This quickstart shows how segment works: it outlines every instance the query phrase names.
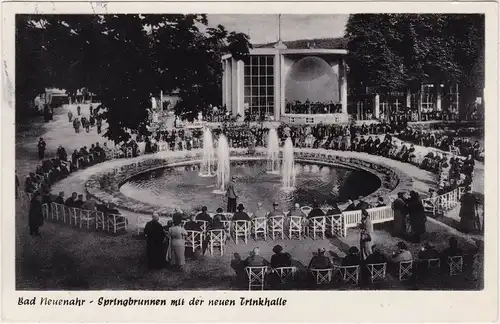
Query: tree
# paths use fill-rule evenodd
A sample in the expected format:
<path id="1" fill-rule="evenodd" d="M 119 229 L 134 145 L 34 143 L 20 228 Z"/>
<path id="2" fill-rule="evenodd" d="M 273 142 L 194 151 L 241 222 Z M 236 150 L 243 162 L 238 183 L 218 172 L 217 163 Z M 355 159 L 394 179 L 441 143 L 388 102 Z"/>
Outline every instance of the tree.
<path id="1" fill-rule="evenodd" d="M 129 132 L 147 133 L 148 113 L 151 105 L 150 96 L 161 91 L 179 90 L 182 104 L 175 110 L 190 119 L 210 104 L 218 105 L 221 101 L 220 79 L 222 74 L 221 55 L 229 50 L 236 56 L 243 57 L 251 46 L 246 35 L 227 32 L 222 26 L 204 33 L 197 27 L 208 23 L 205 15 L 111 15 L 67 15 L 27 16 L 17 21 L 21 39 L 20 57 L 28 60 L 33 47 L 44 52 L 36 57 L 43 67 L 22 84 L 16 83 L 16 89 L 20 88 L 27 98 L 34 98 L 29 89 L 53 86 L 66 89 L 70 93 L 76 93 L 77 89 L 85 88 L 99 97 L 104 108 L 99 113 L 110 124 L 105 136 L 117 142 L 125 141 L 130 137 Z M 21 67 L 15 74 L 19 75 L 30 71 Z M 35 34 L 37 42 L 30 42 L 33 37 L 30 33 Z"/>
<path id="2" fill-rule="evenodd" d="M 346 28 L 346 35 L 349 39 L 348 47 L 350 54 L 348 61 L 350 72 L 349 79 L 364 86 L 371 86 L 381 92 L 397 90 L 408 86 L 418 90 L 423 83 L 457 82 L 460 87 L 460 110 L 462 115 L 475 99 L 478 89 L 482 89 L 483 82 L 477 82 L 477 79 L 485 79 L 480 67 L 485 65 L 481 58 L 484 51 L 484 16 L 475 14 L 362 14 L 350 16 Z M 470 78 L 476 70 L 477 78 Z"/>

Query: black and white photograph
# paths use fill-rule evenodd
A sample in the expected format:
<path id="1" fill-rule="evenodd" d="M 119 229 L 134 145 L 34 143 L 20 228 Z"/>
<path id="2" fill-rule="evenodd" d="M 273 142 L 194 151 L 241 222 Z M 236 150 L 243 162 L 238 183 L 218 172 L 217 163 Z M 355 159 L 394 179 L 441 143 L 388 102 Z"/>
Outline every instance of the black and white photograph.
<path id="1" fill-rule="evenodd" d="M 14 124 L 10 140 L 14 140 L 12 198 L 15 209 L 12 242 L 15 268 L 13 290 L 20 291 L 147 291 L 154 294 L 164 291 L 258 291 L 261 297 L 270 291 L 383 291 L 458 291 L 479 292 L 485 289 L 485 264 L 497 264 L 498 255 L 484 253 L 489 218 L 496 218 L 496 187 L 487 192 L 484 179 L 496 175 L 495 159 L 486 175 L 486 119 L 496 103 L 486 101 L 486 15 L 482 13 L 401 13 L 293 14 L 283 13 L 194 13 L 176 12 L 112 13 L 24 13 L 15 15 L 14 81 L 11 85 Z M 131 302 L 125 294 L 108 305 L 119 306 Z M 260 302 L 248 299 L 246 307 Z M 272 307 L 283 301 L 271 299 Z"/>

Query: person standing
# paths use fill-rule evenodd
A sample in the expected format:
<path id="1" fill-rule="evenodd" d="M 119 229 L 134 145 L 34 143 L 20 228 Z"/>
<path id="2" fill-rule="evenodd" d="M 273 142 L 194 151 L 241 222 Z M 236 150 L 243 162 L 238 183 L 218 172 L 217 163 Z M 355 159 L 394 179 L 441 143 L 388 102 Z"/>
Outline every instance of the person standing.
<path id="1" fill-rule="evenodd" d="M 373 224 L 366 209 L 362 209 L 362 214 L 361 223 L 359 224 L 360 232 L 360 254 L 362 259 L 364 260 L 372 253 L 373 237 L 374 228 L 373 230 Z"/>
<path id="2" fill-rule="evenodd" d="M 410 193 L 410 197 L 407 204 L 408 208 L 409 215 L 409 219 L 411 228 L 412 239 L 414 243 L 419 243 L 422 234 L 426 233 L 426 222 L 427 218 L 425 214 L 425 210 L 419 195 L 417 192 L 412 190 Z"/>
<path id="3" fill-rule="evenodd" d="M 232 213 L 236 212 L 237 200 L 238 197 L 235 190 L 235 177 L 232 177 L 232 178 L 229 184 L 226 192 L 226 196 L 228 200 L 227 207 L 227 212 L 231 212 Z"/>
<path id="4" fill-rule="evenodd" d="M 460 227 L 461 231 L 467 233 L 476 230 L 480 229 L 480 226 L 476 226 L 479 224 L 477 217 L 477 201 L 476 197 L 472 193 L 470 187 L 467 187 L 466 192 L 460 199 L 461 205 L 459 214 L 460 220 Z"/>
<path id="5" fill-rule="evenodd" d="M 185 237 L 188 235 L 185 229 L 181 227 L 182 217 L 180 213 L 176 213 L 178 214 L 174 214 L 173 221 L 173 226 L 169 228 L 168 232 L 169 240 L 169 245 L 166 256 L 167 261 L 179 271 L 182 271 L 182 268 L 185 264 Z"/>
<path id="6" fill-rule="evenodd" d="M 102 125 L 102 121 L 101 117 L 97 117 L 96 119 L 97 133 L 99 134 L 101 133 Z"/>
<path id="7" fill-rule="evenodd" d="M 40 236 L 39 229 L 43 224 L 44 220 L 43 218 L 42 205 L 42 198 L 39 192 L 36 192 L 32 198 L 29 210 L 29 228 L 31 236 Z"/>
<path id="8" fill-rule="evenodd" d="M 163 227 L 159 222 L 159 215 L 155 212 L 152 216 L 152 220 L 147 223 L 144 229 L 144 233 L 147 239 L 147 251 L 148 267 L 151 269 L 160 269 L 163 267 L 165 259 L 164 258 L 164 249 L 165 233 Z"/>
<path id="9" fill-rule="evenodd" d="M 37 143 L 38 150 L 38 154 L 41 161 L 44 157 L 46 146 L 46 144 L 42 137 L 41 139 L 40 137 L 38 144 Z"/>
<path id="10" fill-rule="evenodd" d="M 77 109 L 77 115 L 80 116 L 81 112 L 81 108 L 78 104 Z"/>
<path id="11" fill-rule="evenodd" d="M 69 122 L 71 123 L 73 118 L 73 114 L 71 110 L 69 110 L 67 115 L 68 115 Z"/>
<path id="12" fill-rule="evenodd" d="M 392 204 L 392 208 L 394 212 L 394 219 L 392 223 L 392 235 L 396 237 L 400 237 L 404 236 L 406 229 L 406 220 L 407 208 L 406 204 L 404 200 L 404 195 L 403 191 L 398 193 L 398 198 L 394 200 Z"/>
<path id="13" fill-rule="evenodd" d="M 73 121 L 73 126 L 75 130 L 75 133 L 79 133 L 80 127 L 81 124 L 79 119 L 77 118 L 76 117 Z"/>

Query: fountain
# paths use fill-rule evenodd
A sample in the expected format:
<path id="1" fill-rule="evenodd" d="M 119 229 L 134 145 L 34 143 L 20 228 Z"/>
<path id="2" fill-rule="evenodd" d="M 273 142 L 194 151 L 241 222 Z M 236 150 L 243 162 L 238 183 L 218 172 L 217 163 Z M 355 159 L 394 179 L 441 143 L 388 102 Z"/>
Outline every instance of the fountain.
<path id="1" fill-rule="evenodd" d="M 217 152 L 217 168 L 216 172 L 217 180 L 216 189 L 213 193 L 225 193 L 227 188 L 227 184 L 229 180 L 230 172 L 229 144 L 225 135 L 221 134 L 218 141 Z"/>
<path id="2" fill-rule="evenodd" d="M 213 171 L 215 168 L 215 155 L 212 135 L 211 130 L 207 127 L 205 127 L 203 133 L 203 153 L 202 160 L 200 168 L 200 172 L 199 175 L 203 177 L 209 177 L 214 175 Z"/>
<path id="3" fill-rule="evenodd" d="M 268 135 L 268 140 L 267 144 L 268 152 L 268 173 L 279 174 L 279 144 L 278 137 L 277 133 L 275 129 L 270 129 Z"/>
<path id="4" fill-rule="evenodd" d="M 295 178 L 296 174 L 295 169 L 295 165 L 293 151 L 293 144 L 290 137 L 288 137 L 285 142 L 283 150 L 282 173 L 282 185 L 283 185 L 282 189 L 285 191 L 291 191 L 295 189 Z"/>

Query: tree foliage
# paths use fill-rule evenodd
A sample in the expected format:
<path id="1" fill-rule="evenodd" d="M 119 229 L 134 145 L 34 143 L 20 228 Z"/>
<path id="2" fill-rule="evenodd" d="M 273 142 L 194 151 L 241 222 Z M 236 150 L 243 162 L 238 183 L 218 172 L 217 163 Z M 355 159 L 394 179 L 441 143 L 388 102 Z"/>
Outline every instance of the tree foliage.
<path id="1" fill-rule="evenodd" d="M 47 86 L 62 88 L 73 94 L 82 87 L 98 95 L 104 108 L 100 113 L 110 126 L 104 136 L 119 142 L 128 139 L 128 130 L 145 133 L 148 120 L 148 111 L 151 106 L 151 96 L 163 91 L 168 92 L 179 91 L 180 103 L 176 109 L 177 113 L 191 119 L 210 104 L 221 105 L 222 54 L 229 53 L 241 58 L 246 56 L 251 46 L 247 35 L 226 31 L 224 27 L 208 28 L 206 15 L 138 15 L 111 15 L 65 15 L 19 16 L 17 22 L 17 48 L 16 58 L 29 64 L 16 64 L 16 100 L 19 109 L 20 98 L 30 101 Z"/>
<path id="2" fill-rule="evenodd" d="M 462 103 L 466 106 L 484 88 L 484 15 L 472 14 L 358 14 L 350 16 L 346 28 L 346 35 L 349 39 L 348 48 L 350 54 L 348 60 L 350 79 L 354 84 L 373 87 L 382 92 L 401 89 L 408 86 L 415 87 L 428 82 L 457 82 L 465 93 Z"/>

